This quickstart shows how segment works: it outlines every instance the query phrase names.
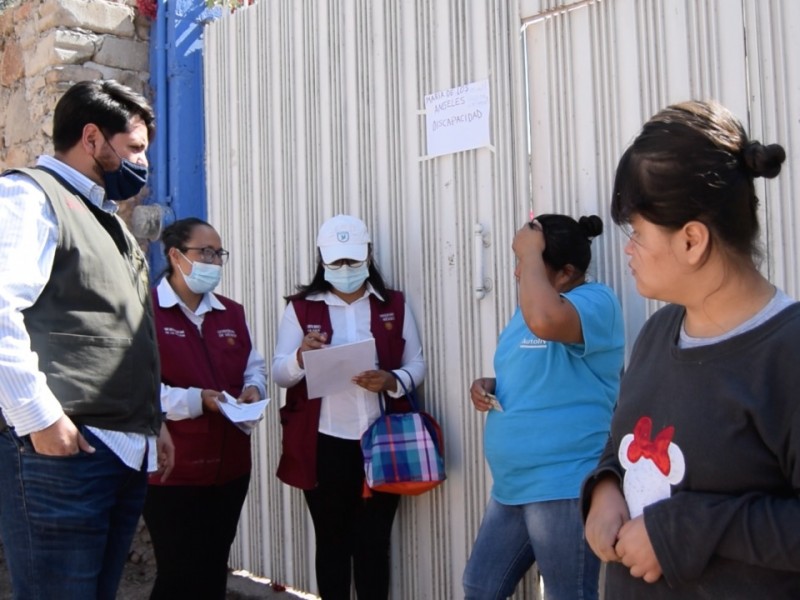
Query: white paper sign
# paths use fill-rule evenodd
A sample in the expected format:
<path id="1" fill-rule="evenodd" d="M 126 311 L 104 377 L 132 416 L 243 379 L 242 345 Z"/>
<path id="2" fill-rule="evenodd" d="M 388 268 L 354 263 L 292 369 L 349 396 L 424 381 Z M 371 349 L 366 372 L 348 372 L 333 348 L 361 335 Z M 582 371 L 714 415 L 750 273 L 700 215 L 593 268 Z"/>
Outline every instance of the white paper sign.
<path id="1" fill-rule="evenodd" d="M 483 147 L 490 145 L 490 106 L 489 81 L 486 79 L 461 86 L 425 95 L 425 106 L 427 133 L 427 155 L 431 157 Z"/>
<path id="2" fill-rule="evenodd" d="M 303 353 L 303 358 L 308 394 L 308 398 L 316 398 L 358 387 L 351 381 L 352 377 L 364 371 L 376 369 L 376 348 L 374 338 L 368 340 L 307 351 Z"/>

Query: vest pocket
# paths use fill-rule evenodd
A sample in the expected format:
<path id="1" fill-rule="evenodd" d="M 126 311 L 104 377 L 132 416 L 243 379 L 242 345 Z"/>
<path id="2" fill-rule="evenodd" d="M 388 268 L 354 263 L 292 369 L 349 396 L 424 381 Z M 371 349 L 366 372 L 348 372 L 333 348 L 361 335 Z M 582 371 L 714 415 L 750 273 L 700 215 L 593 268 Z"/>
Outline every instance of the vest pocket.
<path id="1" fill-rule="evenodd" d="M 91 336 L 50 332 L 47 345 L 48 354 L 44 371 L 47 377 L 47 383 L 61 404 L 72 414 L 85 414 L 109 416 L 125 416 L 132 406 L 131 399 L 133 373 L 132 338 Z"/>

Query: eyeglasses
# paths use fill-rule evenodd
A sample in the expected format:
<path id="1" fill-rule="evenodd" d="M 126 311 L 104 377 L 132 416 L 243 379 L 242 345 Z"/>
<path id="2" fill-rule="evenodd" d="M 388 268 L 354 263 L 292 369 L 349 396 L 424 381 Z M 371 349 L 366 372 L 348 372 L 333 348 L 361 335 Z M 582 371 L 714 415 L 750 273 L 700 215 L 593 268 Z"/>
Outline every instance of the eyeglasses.
<path id="1" fill-rule="evenodd" d="M 184 250 L 193 250 L 200 253 L 204 263 L 212 264 L 217 258 L 223 266 L 227 262 L 230 253 L 223 249 L 216 250 L 209 246 L 205 247 L 185 247 Z"/>
<path id="2" fill-rule="evenodd" d="M 365 264 L 367 260 L 357 261 L 349 259 L 341 259 L 330 263 L 324 263 L 325 267 L 326 267 L 332 270 L 337 270 L 344 266 L 347 266 L 351 268 L 359 268 Z"/>
<path id="3" fill-rule="evenodd" d="M 639 242 L 639 235 L 637 231 L 632 227 L 630 223 L 622 223 L 618 226 L 623 235 L 631 241 L 638 244 Z"/>

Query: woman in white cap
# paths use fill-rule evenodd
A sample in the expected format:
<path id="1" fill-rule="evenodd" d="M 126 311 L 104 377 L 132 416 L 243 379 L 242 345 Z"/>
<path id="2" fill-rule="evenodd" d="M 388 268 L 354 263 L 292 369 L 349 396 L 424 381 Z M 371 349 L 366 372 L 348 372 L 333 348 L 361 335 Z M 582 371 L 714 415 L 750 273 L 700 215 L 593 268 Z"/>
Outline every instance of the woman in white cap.
<path id="1" fill-rule="evenodd" d="M 318 257 L 316 272 L 309 284 L 298 286 L 298 292 L 287 297 L 287 306 L 280 326 L 272 366 L 274 382 L 287 389 L 286 406 L 282 408 L 283 450 L 277 474 L 283 482 L 302 489 L 315 527 L 317 584 L 324 600 L 350 599 L 351 570 L 359 599 L 387 599 L 389 590 L 389 555 L 390 535 L 400 496 L 373 491 L 364 499 L 364 472 L 360 438 L 380 413 L 378 395 L 382 393 L 394 400 L 392 410 L 403 409 L 403 390 L 397 378 L 408 388 L 422 383 L 426 369 L 415 320 L 401 293 L 387 288 L 374 263 L 369 232 L 360 218 L 339 214 L 322 224 L 317 237 Z M 357 374 L 351 379 L 358 387 L 317 398 L 308 398 L 303 358 L 303 352 L 365 340 L 375 338 L 377 368 Z"/>

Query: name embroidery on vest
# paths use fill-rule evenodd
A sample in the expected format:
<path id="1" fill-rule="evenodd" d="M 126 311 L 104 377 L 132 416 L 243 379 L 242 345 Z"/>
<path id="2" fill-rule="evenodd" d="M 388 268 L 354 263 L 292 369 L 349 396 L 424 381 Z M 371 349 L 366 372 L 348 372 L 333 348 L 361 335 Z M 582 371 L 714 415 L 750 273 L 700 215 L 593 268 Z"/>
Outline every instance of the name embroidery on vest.
<path id="1" fill-rule="evenodd" d="M 169 335 L 185 338 L 186 334 L 185 330 L 173 328 L 168 326 L 163 328 L 164 334 Z"/>
<path id="2" fill-rule="evenodd" d="M 387 313 L 379 313 L 379 318 L 384 324 L 385 330 L 392 330 L 394 325 L 392 322 L 396 320 L 396 316 L 394 312 L 389 312 Z"/>

